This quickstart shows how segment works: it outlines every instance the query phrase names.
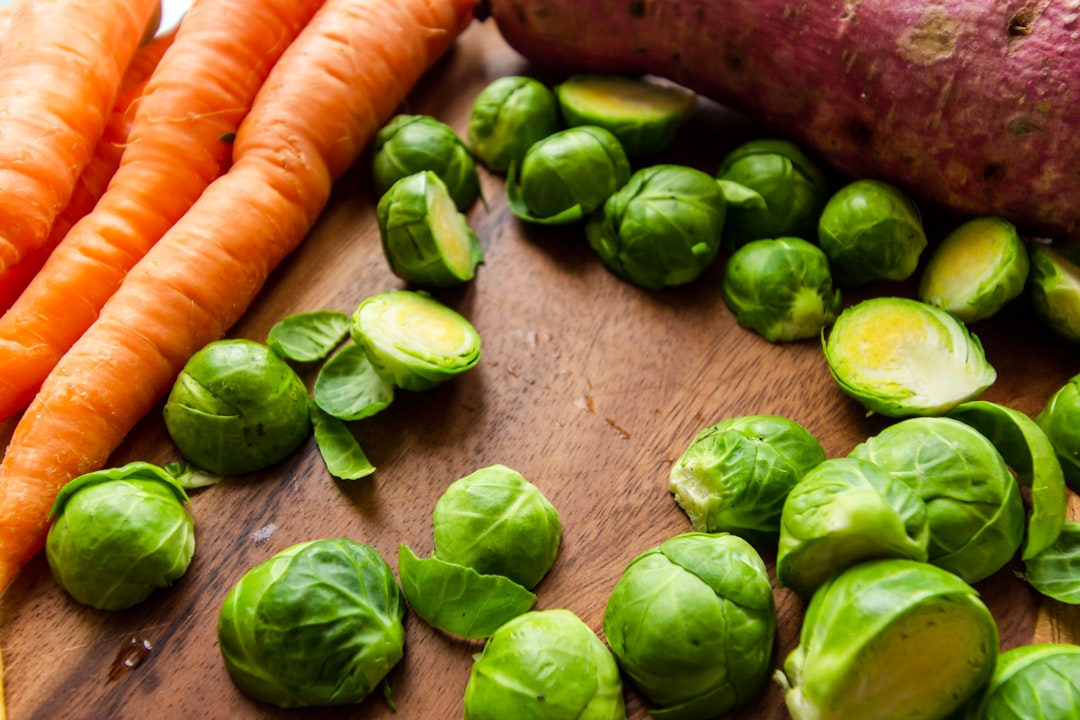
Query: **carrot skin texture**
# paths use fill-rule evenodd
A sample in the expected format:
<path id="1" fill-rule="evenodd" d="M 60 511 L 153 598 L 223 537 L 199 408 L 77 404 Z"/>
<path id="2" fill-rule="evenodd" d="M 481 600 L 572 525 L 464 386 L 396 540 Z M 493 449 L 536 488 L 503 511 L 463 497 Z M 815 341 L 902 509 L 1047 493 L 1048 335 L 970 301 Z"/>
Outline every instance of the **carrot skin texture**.
<path id="1" fill-rule="evenodd" d="M 93 321 L 133 265 L 187 211 L 209 184 L 223 173 L 231 162 L 232 146 L 225 138 L 235 133 L 274 63 L 322 4 L 322 0 L 200 0 L 192 6 L 176 34 L 176 38 L 149 79 L 133 118 L 127 146 L 111 183 L 93 210 L 71 227 L 38 274 L 0 321 L 0 421 L 25 408 L 53 366 Z"/>
<path id="2" fill-rule="evenodd" d="M 502 35 L 518 52 L 542 65 L 605 72 L 653 72 L 762 121 L 770 132 L 790 136 L 849 177 L 874 177 L 896 183 L 924 201 L 966 215 L 1001 214 L 1030 232 L 1064 238 L 1080 239 L 1080 143 L 1076 139 L 1080 130 L 1080 43 L 1076 42 L 1077 12 L 1073 3 L 1018 0 L 834 0 L 795 4 L 781 0 L 652 0 L 634 3 L 621 0 L 485 0 Z"/>
<path id="3" fill-rule="evenodd" d="M 16 427 L 0 470 L 0 589 L 6 587 L 21 566 L 41 548 L 47 529 L 47 513 L 60 486 L 74 477 L 102 466 L 130 429 L 166 394 L 186 360 L 205 344 L 223 336 L 253 301 L 275 266 L 300 244 L 328 201 L 332 182 L 354 163 L 379 127 L 391 117 L 412 87 L 472 21 L 472 0 L 327 0 L 274 68 L 236 136 L 233 165 L 132 269 L 94 323 L 61 359 Z"/>
<path id="4" fill-rule="evenodd" d="M 20 4 L 11 16 L 6 41 L 0 48 L 0 135 L 5 139 L 0 145 L 0 227 L 0 271 L 12 266 L 46 241 L 52 223 L 68 203 L 78 177 L 90 159 L 117 96 L 124 69 L 130 61 L 157 6 L 157 0 L 120 0 L 108 3 L 79 0 L 36 0 Z"/>

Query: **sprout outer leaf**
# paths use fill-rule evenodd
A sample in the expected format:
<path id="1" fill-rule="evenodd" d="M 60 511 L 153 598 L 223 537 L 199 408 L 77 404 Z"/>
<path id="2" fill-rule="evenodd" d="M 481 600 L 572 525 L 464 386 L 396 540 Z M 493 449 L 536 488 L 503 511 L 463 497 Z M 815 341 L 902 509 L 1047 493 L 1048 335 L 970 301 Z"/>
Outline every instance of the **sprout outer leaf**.
<path id="1" fill-rule="evenodd" d="M 320 310 L 308 312 L 298 313 L 287 316 L 272 326 L 267 336 L 267 345 L 285 359 L 301 362 L 312 362 L 324 359 L 348 336 L 349 318 L 347 314 L 337 311 Z"/>
<path id="2" fill-rule="evenodd" d="M 1032 587 L 1045 596 L 1069 605 L 1080 605 L 1080 575 L 1076 572 L 1080 564 L 1080 522 L 1066 520 L 1054 544 L 1037 555 L 1025 560 L 1025 578 Z"/>

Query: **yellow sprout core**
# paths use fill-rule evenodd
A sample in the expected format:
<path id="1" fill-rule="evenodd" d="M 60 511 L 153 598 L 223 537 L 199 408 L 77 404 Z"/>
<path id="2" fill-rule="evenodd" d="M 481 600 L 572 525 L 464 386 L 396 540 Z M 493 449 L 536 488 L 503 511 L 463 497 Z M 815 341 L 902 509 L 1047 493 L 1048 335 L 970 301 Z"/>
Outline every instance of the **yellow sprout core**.
<path id="1" fill-rule="evenodd" d="M 429 214 L 434 236 L 439 244 L 445 262 L 456 275 L 463 277 L 470 275 L 471 263 L 471 239 L 468 234 L 465 218 L 461 215 L 448 192 L 436 190 L 429 186 L 428 196 Z"/>
<path id="2" fill-rule="evenodd" d="M 366 309 L 382 314 L 379 324 L 387 328 L 397 328 L 398 332 L 393 333 L 398 349 L 406 353 L 421 355 L 430 353 L 447 356 L 453 356 L 473 345 L 472 337 L 458 315 L 451 310 L 421 295 L 402 293 L 393 303 L 373 305 Z"/>
<path id="3" fill-rule="evenodd" d="M 591 77 L 580 81 L 569 81 L 562 89 L 571 105 L 589 109 L 591 113 L 639 120 L 654 117 L 663 117 L 683 111 L 694 98 L 681 89 L 648 82 L 642 82 L 616 77 Z"/>

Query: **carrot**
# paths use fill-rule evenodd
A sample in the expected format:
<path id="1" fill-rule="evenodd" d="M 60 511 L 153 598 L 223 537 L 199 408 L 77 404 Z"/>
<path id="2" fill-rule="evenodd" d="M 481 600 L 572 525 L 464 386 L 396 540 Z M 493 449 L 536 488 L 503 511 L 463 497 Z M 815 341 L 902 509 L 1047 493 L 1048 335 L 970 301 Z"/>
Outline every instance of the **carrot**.
<path id="1" fill-rule="evenodd" d="M 118 0 L 114 2 L 88 2 L 84 0 L 36 0 L 20 4 L 12 14 L 6 36 L 17 41 L 4 43 L 0 55 L 0 181 L 4 191 L 0 198 L 0 270 L 12 266 L 46 241 L 51 225 L 68 202 L 80 173 L 89 160 L 117 95 L 121 77 L 157 7 L 158 0 Z"/>
<path id="2" fill-rule="evenodd" d="M 189 209 L 210 182 L 224 172 L 231 161 L 232 147 L 228 139 L 235 133 L 272 66 L 316 11 L 323 0 L 200 0 L 192 6 L 141 97 L 120 166 L 94 210 L 77 222 L 53 251 L 45 265 L 11 308 L 0 319 L 0 420 L 25 408 L 52 367 L 92 322 L 133 265 Z"/>
<path id="3" fill-rule="evenodd" d="M 59 362 L 15 428 L 0 470 L 0 589 L 6 587 L 21 566 L 41 547 L 47 530 L 47 514 L 59 488 L 71 478 L 103 466 L 125 435 L 165 395 L 188 358 L 204 345 L 223 336 L 256 297 L 272 269 L 302 241 L 327 203 L 333 181 L 354 163 L 379 127 L 386 122 L 421 76 L 471 21 L 472 0 L 328 0 L 273 69 L 237 134 L 232 168 L 208 187 L 196 203 L 133 268 L 96 320 Z"/>

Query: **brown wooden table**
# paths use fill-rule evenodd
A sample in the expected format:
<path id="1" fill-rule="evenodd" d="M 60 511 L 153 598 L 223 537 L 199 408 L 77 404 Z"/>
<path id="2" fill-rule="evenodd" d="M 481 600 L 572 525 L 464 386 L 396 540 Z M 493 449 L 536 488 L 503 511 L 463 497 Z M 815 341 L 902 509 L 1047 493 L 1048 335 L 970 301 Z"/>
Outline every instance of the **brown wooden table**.
<path id="1" fill-rule="evenodd" d="M 581 228 L 525 227 L 507 210 L 500 178 L 483 173 L 484 202 L 468 216 L 486 248 L 486 261 L 472 284 L 437 296 L 470 318 L 484 338 L 483 360 L 476 369 L 428 393 L 400 393 L 390 408 L 353 426 L 378 473 L 360 482 L 337 482 L 327 475 L 312 441 L 274 470 L 193 493 L 198 545 L 193 565 L 180 582 L 127 612 L 108 613 L 76 605 L 54 584 L 41 555 L 28 565 L 0 600 L 0 644 L 6 664 L 7 709 L 14 720 L 70 718 L 390 718 L 441 720 L 458 719 L 472 657 L 482 645 L 448 638 L 409 615 L 405 658 L 389 675 L 398 709 L 393 716 L 378 692 L 357 707 L 287 711 L 254 702 L 233 687 L 220 660 L 215 631 L 220 602 L 244 571 L 292 543 L 341 535 L 371 544 L 396 568 L 397 547 L 404 542 L 423 557 L 432 551 L 431 508 L 449 482 L 488 464 L 508 464 L 540 487 L 561 513 L 565 538 L 555 567 L 538 588 L 538 608 L 568 607 L 598 632 L 607 597 L 624 566 L 637 554 L 690 527 L 666 489 L 669 466 L 699 430 L 729 416 L 773 412 L 799 421 L 817 436 L 830 456 L 839 456 L 886 425 L 842 393 L 829 375 L 818 341 L 776 346 L 737 326 L 719 294 L 721 261 L 692 285 L 656 293 L 639 290 L 608 273 L 586 243 Z M 370 294 L 403 286 L 389 271 L 379 246 L 366 156 L 338 186 L 331 205 L 305 243 L 280 269 L 233 334 L 262 341 L 273 322 L 292 312 L 320 309 L 351 311 Z M 1000 378 L 983 397 L 1034 415 L 1058 386 L 1080 369 L 1076 347 L 1055 339 L 1035 324 L 1022 302 L 975 327 Z M 417 89 L 404 111 L 434 115 L 464 134 L 472 100 L 487 83 L 504 74 L 533 72 L 488 25 L 475 25 Z M 1018 562 L 977 586 L 1000 624 L 1003 648 L 1036 641 L 1080 640 L 1078 609 L 1042 599 L 1016 576 Z M 766 132 L 745 117 L 704 101 L 668 159 L 713 172 L 722 155 L 741 141 Z M 162 463 L 178 459 L 155 410 L 115 455 L 115 465 L 135 458 Z M 774 665 L 796 644 L 803 606 L 791 593 L 776 588 L 779 622 Z M 754 705 L 729 717 L 771 720 L 787 717 L 779 690 L 772 683 Z M 110 681 L 113 660 L 133 642 L 152 646 L 138 666 Z M 637 720 L 647 716 L 641 697 L 627 688 L 628 711 Z M 877 285 L 847 297 L 903 292 L 905 288 Z M 772 571 L 774 555 L 762 552 Z"/>

